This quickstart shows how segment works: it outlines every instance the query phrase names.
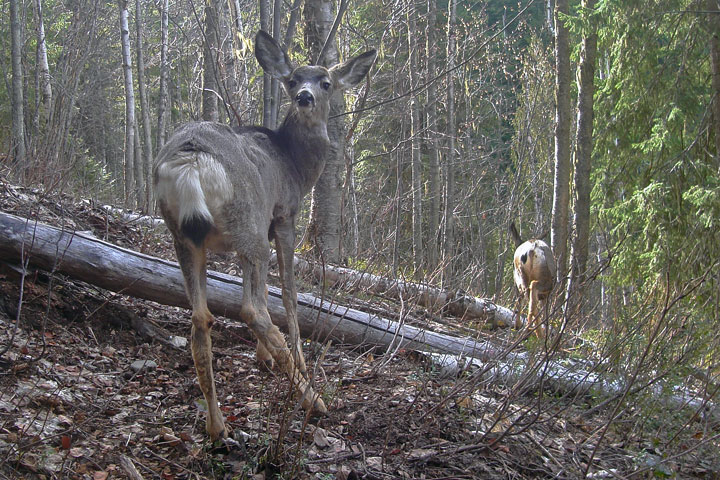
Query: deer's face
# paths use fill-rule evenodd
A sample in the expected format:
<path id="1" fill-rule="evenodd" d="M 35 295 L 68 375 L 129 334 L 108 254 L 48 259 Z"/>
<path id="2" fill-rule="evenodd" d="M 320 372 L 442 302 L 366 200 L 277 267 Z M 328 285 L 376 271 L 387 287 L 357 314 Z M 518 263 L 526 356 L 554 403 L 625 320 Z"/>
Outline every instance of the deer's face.
<path id="1" fill-rule="evenodd" d="M 312 116 L 320 115 L 325 116 L 329 109 L 329 102 L 333 89 L 333 81 L 329 72 L 326 68 L 319 66 L 303 66 L 295 69 L 288 78 L 284 80 L 285 88 L 293 104 L 293 108 L 301 115 Z"/>

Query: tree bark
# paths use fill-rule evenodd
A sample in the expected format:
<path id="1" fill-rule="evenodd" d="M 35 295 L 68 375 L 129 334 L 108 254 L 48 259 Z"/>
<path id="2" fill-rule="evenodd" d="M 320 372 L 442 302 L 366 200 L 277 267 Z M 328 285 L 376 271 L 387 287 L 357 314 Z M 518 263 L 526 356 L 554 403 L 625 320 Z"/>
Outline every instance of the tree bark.
<path id="1" fill-rule="evenodd" d="M 270 75 L 263 71 L 263 120 L 262 125 L 268 128 L 274 128 L 275 125 L 272 124 L 272 78 Z M 269 33 L 271 32 L 270 9 L 270 0 L 259 0 L 260 28 Z"/>
<path id="2" fill-rule="evenodd" d="M 341 263 L 341 219 L 342 177 L 344 170 L 345 126 L 343 117 L 334 117 L 346 110 L 343 92 L 334 92 L 330 102 L 330 118 L 327 129 L 332 147 L 326 159 L 325 169 L 314 188 L 312 194 L 308 239 L 314 254 L 329 263 Z M 304 12 L 305 24 L 305 39 L 311 58 L 317 58 L 326 42 L 328 47 L 319 64 L 329 66 L 339 63 L 339 52 L 334 38 L 328 38 L 335 18 L 333 11 L 333 2 L 328 0 L 306 0 Z"/>
<path id="3" fill-rule="evenodd" d="M 435 60 L 438 54 L 438 50 L 435 38 L 436 32 L 437 0 L 428 0 L 427 37 L 426 41 L 427 63 L 426 81 L 428 85 L 427 92 L 427 132 L 429 156 L 429 183 L 430 193 L 428 219 L 428 268 L 433 269 L 438 265 L 438 234 L 440 223 L 441 177 L 440 170 L 440 152 L 438 139 L 437 112 L 437 100 L 436 85 L 434 79 L 436 75 L 436 65 Z"/>
<path id="4" fill-rule="evenodd" d="M 556 98 L 555 137 L 555 155 L 554 183 L 551 234 L 551 245 L 557 261 L 557 279 L 561 287 L 558 291 L 563 291 L 565 285 L 564 281 L 567 273 L 568 218 L 569 198 L 570 168 L 570 82 L 569 33 L 560 16 L 567 15 L 569 11 L 568 0 L 557 0 L 555 11 Z"/>
<path id="5" fill-rule="evenodd" d="M 135 140 L 135 105 L 129 33 L 128 10 L 128 4 L 127 0 L 118 0 L 120 19 L 120 27 L 122 51 L 122 62 L 124 74 L 125 98 L 125 154 L 124 158 L 125 162 L 124 168 L 125 178 L 125 202 L 128 206 L 132 206 L 140 198 L 136 183 L 134 166 Z"/>
<path id="6" fill-rule="evenodd" d="M 456 134 L 455 101 L 455 66 L 457 50 L 457 33 L 455 28 L 456 20 L 456 0 L 450 0 L 448 6 L 449 10 L 448 21 L 448 39 L 447 56 L 448 60 L 447 95 L 448 126 L 447 124 L 448 149 L 445 167 L 445 203 L 444 218 L 443 261 L 444 265 L 443 286 L 453 283 L 454 270 L 453 265 L 454 252 L 456 247 L 454 232 L 455 180 Z"/>
<path id="7" fill-rule="evenodd" d="M 421 140 L 420 136 L 422 128 L 420 118 L 420 99 L 414 93 L 410 98 L 411 127 L 410 131 L 411 141 L 412 215 L 412 232 L 413 264 L 416 275 L 420 273 L 424 262 L 423 238 L 422 183 L 422 162 L 420 144 Z M 410 0 L 407 9 L 407 32 L 409 56 L 410 90 L 416 88 L 418 84 L 418 51 L 419 47 L 417 25 L 417 11 L 414 0 Z"/>
<path id="8" fill-rule="evenodd" d="M 715 158 L 719 173 L 720 171 L 720 37 L 720 2 L 717 0 L 707 0 L 707 8 L 709 12 L 708 17 L 710 28 L 711 77 L 711 81 L 713 96 L 713 126 L 715 141 Z"/>
<path id="9" fill-rule="evenodd" d="M 149 104 L 145 81 L 145 72 L 143 38 L 143 6 L 141 0 L 136 0 L 136 39 L 138 82 L 141 110 L 141 115 L 144 145 L 144 158 L 142 163 L 143 167 L 144 187 L 144 211 L 151 214 L 154 206 L 152 187 L 153 186 L 152 175 L 153 162 L 152 145 L 152 138 L 150 120 Z"/>
<path id="10" fill-rule="evenodd" d="M 167 114 L 169 103 L 168 78 L 169 73 L 168 54 L 168 20 L 169 0 L 160 0 L 161 35 L 160 58 L 159 97 L 158 102 L 157 137 L 157 150 L 161 149 L 165 142 L 166 137 Z"/>
<path id="11" fill-rule="evenodd" d="M 22 61 L 23 30 L 20 0 L 10 0 L 11 55 L 12 72 L 12 143 L 13 161 L 17 176 L 21 181 L 25 180 L 26 172 L 28 167 L 26 154 L 25 135 L 24 92 L 24 83 Z"/>
<path id="12" fill-rule="evenodd" d="M 36 72 L 38 88 L 39 92 L 35 102 L 36 108 L 33 123 L 37 132 L 46 125 L 52 108 L 52 90 L 47 53 L 42 4 L 42 0 L 35 0 L 34 4 L 35 8 L 37 44 L 36 51 Z"/>
<path id="13" fill-rule="evenodd" d="M 578 100 L 576 145 L 574 177 L 575 206 L 574 221 L 574 235 L 572 245 L 571 274 L 571 292 L 579 293 L 578 288 L 584 283 L 588 257 L 590 206 L 590 195 L 592 187 L 590 183 L 590 176 L 592 164 L 594 107 L 594 83 L 597 42 L 597 35 L 594 26 L 590 25 L 582 40 L 582 44 L 578 83 Z M 595 0 L 582 0 L 582 7 L 587 13 L 595 9 Z"/>
<path id="14" fill-rule="evenodd" d="M 206 0 L 205 7 L 204 35 L 203 48 L 203 80 L 202 103 L 202 119 L 208 121 L 219 121 L 218 100 L 218 89 L 216 63 L 218 48 L 218 12 L 216 0 Z"/>

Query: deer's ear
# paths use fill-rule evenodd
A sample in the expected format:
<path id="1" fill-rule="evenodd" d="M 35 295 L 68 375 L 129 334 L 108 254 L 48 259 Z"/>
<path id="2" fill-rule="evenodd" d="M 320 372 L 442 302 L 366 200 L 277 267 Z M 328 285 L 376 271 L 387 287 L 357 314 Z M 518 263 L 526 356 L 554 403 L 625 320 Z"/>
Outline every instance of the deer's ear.
<path id="1" fill-rule="evenodd" d="M 349 60 L 342 64 L 337 65 L 330 69 L 330 73 L 338 88 L 343 89 L 351 88 L 361 82 L 363 78 L 367 75 L 377 55 L 377 51 L 373 49 L 357 56 Z"/>
<path id="2" fill-rule="evenodd" d="M 269 74 L 274 77 L 282 79 L 288 77 L 294 69 L 293 65 L 287 54 L 268 33 L 261 30 L 257 33 L 255 40 L 255 55 L 262 68 Z"/>

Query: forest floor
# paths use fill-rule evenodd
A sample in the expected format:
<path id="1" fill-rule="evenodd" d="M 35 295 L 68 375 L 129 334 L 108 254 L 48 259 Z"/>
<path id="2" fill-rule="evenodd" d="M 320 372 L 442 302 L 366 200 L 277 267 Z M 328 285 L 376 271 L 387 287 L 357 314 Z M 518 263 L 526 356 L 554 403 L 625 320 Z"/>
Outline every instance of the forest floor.
<path id="1" fill-rule="evenodd" d="M 636 418 L 629 414 L 620 422 L 608 423 L 609 411 L 589 411 L 589 403 L 537 394 L 512 395 L 507 386 L 437 376 L 423 355 L 402 351 L 383 355 L 361 347 L 332 345 L 321 358 L 319 345 L 305 344 L 309 364 L 319 363 L 315 380 L 331 408 L 327 417 L 310 421 L 295 406 L 285 376 L 261 371 L 254 362 L 254 339 L 244 326 L 220 317 L 213 330 L 215 379 L 222 408 L 237 444 L 211 445 L 204 430 L 204 405 L 187 346 L 171 347 L 143 336 L 133 328 L 134 320 L 150 321 L 179 338 L 189 338 L 189 311 L 107 292 L 79 280 L 29 269 L 23 280 L 20 268 L 0 261 L 0 478 L 58 478 L 85 479 L 130 478 L 122 462 L 130 461 L 142 478 L 163 480 L 212 478 L 411 479 L 606 478 L 642 477 L 720 478 L 720 454 L 712 441 L 678 455 L 662 450 L 662 440 L 635 427 Z M 90 202 L 18 188 L 0 180 L 0 210 L 92 234 L 111 243 L 174 260 L 170 238 L 164 227 L 152 229 L 111 214 Z M 403 308 L 384 298 L 362 300 L 387 311 Z M 212 269 L 231 271 L 231 257 L 212 257 Z M 459 319 L 442 318 L 446 329 Z M 481 336 L 514 335 L 484 331 Z M 305 280 L 299 290 L 316 288 Z M 23 300 L 17 320 L 20 294 Z"/>

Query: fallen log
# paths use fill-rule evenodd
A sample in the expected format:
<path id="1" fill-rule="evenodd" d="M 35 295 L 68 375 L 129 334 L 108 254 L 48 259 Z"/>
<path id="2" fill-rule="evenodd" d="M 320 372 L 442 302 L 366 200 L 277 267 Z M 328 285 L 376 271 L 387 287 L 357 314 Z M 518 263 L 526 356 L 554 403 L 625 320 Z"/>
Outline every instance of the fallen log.
<path id="1" fill-rule="evenodd" d="M 5 259 L 18 261 L 27 259 L 37 267 L 66 274 L 108 290 L 164 304 L 188 308 L 182 276 L 177 263 L 146 255 L 105 242 L 87 234 L 70 231 L 0 212 L 0 254 Z M 303 336 L 323 341 L 330 339 L 336 342 L 383 347 L 396 347 L 469 356 L 485 360 L 497 357 L 502 349 L 489 342 L 447 335 L 421 329 L 332 303 L 309 294 L 299 293 L 298 298 L 298 322 Z M 240 302 L 242 295 L 242 279 L 208 270 L 207 283 L 208 306 L 214 314 L 236 320 L 240 320 Z M 279 288 L 269 286 L 268 308 L 273 321 L 282 328 L 287 324 Z"/>
<path id="2" fill-rule="evenodd" d="M 551 382 L 559 389 L 582 395 L 591 394 L 615 395 L 626 387 L 620 378 L 605 378 L 595 372 L 588 372 L 586 362 L 570 367 L 554 360 L 541 369 L 534 369 L 535 363 L 526 352 L 508 351 L 488 341 L 481 341 L 467 337 L 455 337 L 421 329 L 332 303 L 302 292 L 298 297 L 298 322 L 303 335 L 323 342 L 329 339 L 341 343 L 362 344 L 390 349 L 395 347 L 444 354 L 431 356 L 444 372 L 452 372 L 456 365 L 464 364 L 472 369 L 480 368 L 488 375 L 504 383 L 513 383 L 519 380 L 527 369 L 535 370 L 533 383 Z M 165 304 L 189 308 L 178 264 L 110 244 L 86 234 L 70 231 L 0 212 L 0 257 L 5 260 L 29 263 L 46 270 L 63 273 L 108 290 Z M 235 320 L 239 319 L 242 279 L 208 270 L 207 289 L 209 307 L 213 313 Z M 692 408 L 718 421 L 720 412 L 715 404 L 678 389 L 667 401 L 671 406 Z M 273 321 L 282 327 L 286 324 L 280 289 L 269 285 L 268 307 Z M 659 383 L 651 386 L 650 391 L 660 396 L 665 389 Z M 468 364 L 462 358 L 470 358 Z"/>
<path id="3" fill-rule="evenodd" d="M 521 328 L 526 320 L 512 310 L 497 304 L 487 299 L 470 296 L 460 291 L 452 292 L 421 283 L 408 282 L 343 267 L 312 263 L 295 255 L 294 260 L 296 272 L 312 275 L 316 282 L 323 283 L 331 288 L 350 292 L 365 291 L 395 299 L 410 301 L 434 311 L 446 310 L 451 314 L 466 320 L 479 320 L 487 323 L 493 327 L 508 327 Z M 271 261 L 277 261 L 274 254 Z"/>

